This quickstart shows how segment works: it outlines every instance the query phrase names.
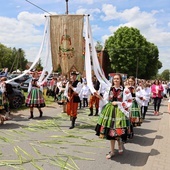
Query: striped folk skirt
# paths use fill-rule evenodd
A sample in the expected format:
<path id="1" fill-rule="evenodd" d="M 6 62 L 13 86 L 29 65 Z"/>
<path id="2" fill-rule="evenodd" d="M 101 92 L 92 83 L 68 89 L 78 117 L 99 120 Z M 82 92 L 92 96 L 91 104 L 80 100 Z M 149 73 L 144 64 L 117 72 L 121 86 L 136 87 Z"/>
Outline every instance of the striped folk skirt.
<path id="1" fill-rule="evenodd" d="M 109 140 L 114 140 L 118 138 L 116 137 L 121 137 L 124 133 L 125 135 L 125 130 L 130 126 L 129 121 L 129 120 L 125 115 L 118 107 L 119 106 L 114 106 L 110 103 L 107 103 L 102 110 L 98 120 L 98 122 L 95 129 L 97 135 L 101 138 L 105 138 Z"/>
<path id="2" fill-rule="evenodd" d="M 140 106 L 138 104 L 136 100 L 135 99 L 132 103 L 131 110 L 130 120 L 133 126 L 140 126 L 142 123 L 142 119 Z"/>
<path id="3" fill-rule="evenodd" d="M 35 88 L 35 87 L 31 89 L 26 99 L 26 104 L 24 104 L 28 107 L 36 107 L 38 108 L 45 107 L 45 103 L 42 91 L 38 88 Z"/>

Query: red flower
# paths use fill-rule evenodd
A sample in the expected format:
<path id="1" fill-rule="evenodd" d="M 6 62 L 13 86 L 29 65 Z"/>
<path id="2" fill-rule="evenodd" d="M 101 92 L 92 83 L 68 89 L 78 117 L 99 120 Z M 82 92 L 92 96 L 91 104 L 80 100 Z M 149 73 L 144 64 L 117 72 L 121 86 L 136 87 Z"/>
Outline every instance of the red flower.
<path id="1" fill-rule="evenodd" d="M 131 101 L 132 103 L 132 99 L 128 99 L 129 104 Z"/>
<path id="2" fill-rule="evenodd" d="M 124 107 L 127 105 L 123 102 L 122 105 Z"/>
<path id="3" fill-rule="evenodd" d="M 102 132 L 104 128 L 104 126 L 101 126 L 100 128 L 100 132 Z"/>
<path id="4" fill-rule="evenodd" d="M 127 90 L 126 89 L 125 94 L 129 94 L 129 90 Z"/>

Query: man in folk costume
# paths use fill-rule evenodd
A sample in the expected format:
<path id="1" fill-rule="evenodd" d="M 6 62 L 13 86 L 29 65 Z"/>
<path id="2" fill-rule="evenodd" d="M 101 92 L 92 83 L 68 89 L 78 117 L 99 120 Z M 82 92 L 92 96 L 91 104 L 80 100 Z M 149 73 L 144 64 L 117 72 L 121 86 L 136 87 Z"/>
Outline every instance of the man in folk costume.
<path id="1" fill-rule="evenodd" d="M 90 114 L 87 116 L 93 116 L 93 105 L 95 105 L 96 111 L 95 116 L 98 116 L 99 108 L 99 98 L 92 94 L 91 94 L 90 98 L 89 103 Z M 93 85 L 95 90 L 98 91 L 100 87 L 100 84 L 95 75 L 93 77 Z"/>
<path id="2" fill-rule="evenodd" d="M 67 113 L 70 117 L 71 123 L 70 129 L 73 129 L 75 126 L 75 121 L 77 117 L 77 113 L 78 107 L 79 101 L 80 103 L 79 93 L 81 89 L 81 84 L 77 79 L 77 77 L 78 73 L 74 71 L 72 72 L 71 73 L 70 81 L 67 83 L 65 91 L 65 94 L 64 94 L 67 98 Z"/>

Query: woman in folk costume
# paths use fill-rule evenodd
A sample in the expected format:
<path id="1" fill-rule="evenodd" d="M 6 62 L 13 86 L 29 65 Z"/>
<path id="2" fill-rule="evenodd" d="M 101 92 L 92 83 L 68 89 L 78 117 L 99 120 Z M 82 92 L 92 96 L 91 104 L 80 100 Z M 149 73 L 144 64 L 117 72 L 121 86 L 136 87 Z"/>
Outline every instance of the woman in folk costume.
<path id="1" fill-rule="evenodd" d="M 128 79 L 128 87 L 130 91 L 133 98 L 132 107 L 131 105 L 130 119 L 133 126 L 140 126 L 142 122 L 141 109 L 141 108 L 143 101 L 142 95 L 140 91 L 140 90 L 135 87 L 135 78 L 132 76 L 131 75 Z"/>
<path id="2" fill-rule="evenodd" d="M 115 152 L 115 141 L 119 142 L 118 143 L 118 150 L 119 154 L 123 154 L 123 146 L 121 141 L 121 137 L 125 132 L 126 128 L 130 125 L 128 124 L 129 120 L 129 109 L 132 103 L 132 97 L 130 92 L 128 88 L 123 89 L 123 87 L 122 78 L 120 74 L 115 74 L 114 78 L 113 79 L 113 85 L 110 90 L 109 92 L 108 101 L 109 101 L 103 108 L 99 117 L 98 122 L 95 129 L 97 135 L 102 138 L 106 138 L 106 139 L 110 140 L 111 147 L 111 151 L 109 153 L 105 158 L 110 159 L 114 156 Z M 99 94 L 95 93 L 102 101 L 103 99 Z"/>
<path id="3" fill-rule="evenodd" d="M 64 96 L 68 97 L 67 98 L 67 104 L 66 109 L 67 107 L 67 113 L 70 117 L 71 123 L 70 129 L 73 129 L 75 126 L 75 121 L 77 117 L 78 104 L 80 103 L 79 92 L 80 94 L 81 87 L 82 87 L 80 82 L 77 79 L 77 77 L 78 73 L 74 71 L 71 74 L 70 80 L 67 84 L 65 89 Z"/>
<path id="4" fill-rule="evenodd" d="M 30 115 L 29 119 L 30 119 L 34 118 L 33 111 L 34 107 L 38 108 L 40 114 L 39 117 L 42 117 L 43 113 L 41 109 L 43 107 L 45 107 L 45 102 L 43 96 L 42 89 L 41 91 L 41 86 L 38 82 L 38 80 L 39 76 L 37 71 L 35 71 L 32 76 L 33 76 L 32 80 L 29 85 L 28 91 L 28 95 L 26 99 L 26 106 L 29 107 L 30 107 Z"/>
<path id="5" fill-rule="evenodd" d="M 161 103 L 162 98 L 163 98 L 162 94 L 163 90 L 164 90 L 162 85 L 160 81 L 159 80 L 155 80 L 153 86 L 152 84 L 151 89 L 152 97 L 154 101 L 154 115 L 159 115 L 159 111 Z"/>
<path id="6" fill-rule="evenodd" d="M 6 114 L 5 112 L 5 116 L 0 115 L 2 116 L 0 116 L 1 123 L 2 125 L 4 121 L 9 120 L 11 119 L 10 115 L 10 111 L 8 97 L 7 90 L 7 86 L 9 86 L 9 88 L 12 88 L 11 85 L 6 84 L 6 82 L 4 82 L 8 79 L 6 77 L 2 77 L 1 79 L 0 77 L 0 106 L 3 106 L 5 110 Z"/>

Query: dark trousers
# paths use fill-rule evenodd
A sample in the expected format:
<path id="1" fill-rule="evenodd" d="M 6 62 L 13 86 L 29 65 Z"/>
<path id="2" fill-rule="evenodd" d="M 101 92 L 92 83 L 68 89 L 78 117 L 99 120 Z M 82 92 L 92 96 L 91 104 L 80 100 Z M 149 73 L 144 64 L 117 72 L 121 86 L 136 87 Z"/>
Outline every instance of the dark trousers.
<path id="1" fill-rule="evenodd" d="M 162 99 L 157 97 L 155 98 L 154 99 L 154 111 L 158 111 L 159 112 L 161 101 Z"/>
<path id="2" fill-rule="evenodd" d="M 170 97 L 170 88 L 167 89 L 167 93 Z"/>
<path id="3" fill-rule="evenodd" d="M 141 108 L 142 118 L 145 119 L 145 117 L 148 107 L 146 106 L 142 106 Z"/>
<path id="4" fill-rule="evenodd" d="M 87 98 L 83 98 L 83 107 L 88 107 L 88 99 Z"/>

